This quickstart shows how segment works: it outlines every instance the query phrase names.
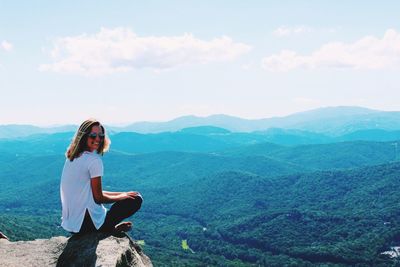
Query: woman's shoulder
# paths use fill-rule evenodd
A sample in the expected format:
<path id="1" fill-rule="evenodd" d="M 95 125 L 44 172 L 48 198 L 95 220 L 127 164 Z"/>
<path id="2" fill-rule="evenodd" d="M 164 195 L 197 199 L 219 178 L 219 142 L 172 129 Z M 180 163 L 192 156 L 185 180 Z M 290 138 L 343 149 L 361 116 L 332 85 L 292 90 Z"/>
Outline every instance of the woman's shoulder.
<path id="1" fill-rule="evenodd" d="M 102 159 L 100 155 L 94 152 L 84 151 L 81 156 L 82 158 L 83 159 L 87 161 L 102 161 Z"/>

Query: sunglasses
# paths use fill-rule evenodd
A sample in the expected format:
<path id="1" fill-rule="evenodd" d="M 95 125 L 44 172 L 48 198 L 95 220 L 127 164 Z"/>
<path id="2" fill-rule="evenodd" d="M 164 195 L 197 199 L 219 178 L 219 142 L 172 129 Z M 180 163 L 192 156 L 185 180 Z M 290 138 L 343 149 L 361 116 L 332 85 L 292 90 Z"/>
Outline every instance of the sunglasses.
<path id="1" fill-rule="evenodd" d="M 101 140 L 102 139 L 106 136 L 105 135 L 104 133 L 89 133 L 88 136 L 90 138 L 94 139 L 98 136 Z"/>

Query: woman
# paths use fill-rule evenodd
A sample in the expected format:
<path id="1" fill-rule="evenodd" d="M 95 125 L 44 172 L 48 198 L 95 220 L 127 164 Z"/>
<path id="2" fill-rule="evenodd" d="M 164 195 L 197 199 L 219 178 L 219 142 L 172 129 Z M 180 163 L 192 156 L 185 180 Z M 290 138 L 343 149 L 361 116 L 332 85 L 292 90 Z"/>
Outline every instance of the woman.
<path id="1" fill-rule="evenodd" d="M 130 230 L 132 226 L 132 222 L 120 222 L 132 215 L 140 209 L 142 201 L 141 193 L 135 192 L 110 192 L 102 190 L 103 163 L 101 157 L 109 147 L 110 141 L 106 135 L 104 127 L 96 120 L 90 119 L 83 122 L 76 133 L 66 153 L 66 159 L 62 173 L 60 190 L 62 206 L 62 222 L 61 226 L 66 230 L 72 233 L 85 233 L 97 231 L 109 232 L 120 231 L 126 232 Z M 114 203 L 108 212 L 102 203 Z"/>

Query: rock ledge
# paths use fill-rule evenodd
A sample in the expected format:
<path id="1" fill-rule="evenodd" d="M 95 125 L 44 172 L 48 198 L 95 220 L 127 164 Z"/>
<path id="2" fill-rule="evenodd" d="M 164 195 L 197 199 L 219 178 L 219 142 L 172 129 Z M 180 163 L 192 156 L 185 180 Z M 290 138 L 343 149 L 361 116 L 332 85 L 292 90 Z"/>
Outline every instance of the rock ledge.
<path id="1" fill-rule="evenodd" d="M 143 252 L 139 245 L 134 242 L 130 237 L 125 234 L 118 236 L 102 233 L 93 233 L 80 236 L 73 236 L 69 238 L 63 237 L 54 237 L 50 239 L 39 239 L 32 241 L 26 241 L 10 242 L 4 239 L 0 239 L 0 266 L 8 266 L 12 267 L 23 266 L 102 266 L 116 266 L 120 267 L 129 266 L 153 266 L 150 260 Z"/>

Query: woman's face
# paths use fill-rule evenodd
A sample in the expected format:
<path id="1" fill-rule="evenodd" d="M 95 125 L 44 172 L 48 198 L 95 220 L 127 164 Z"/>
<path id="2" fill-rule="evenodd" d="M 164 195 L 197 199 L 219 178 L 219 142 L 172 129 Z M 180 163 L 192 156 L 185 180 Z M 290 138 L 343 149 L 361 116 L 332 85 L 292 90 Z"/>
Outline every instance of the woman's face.
<path id="1" fill-rule="evenodd" d="M 102 131 L 101 127 L 97 126 L 93 126 L 91 130 L 88 135 L 87 142 L 87 146 L 89 151 L 92 152 L 98 149 L 100 145 L 104 138 L 104 135 Z"/>

